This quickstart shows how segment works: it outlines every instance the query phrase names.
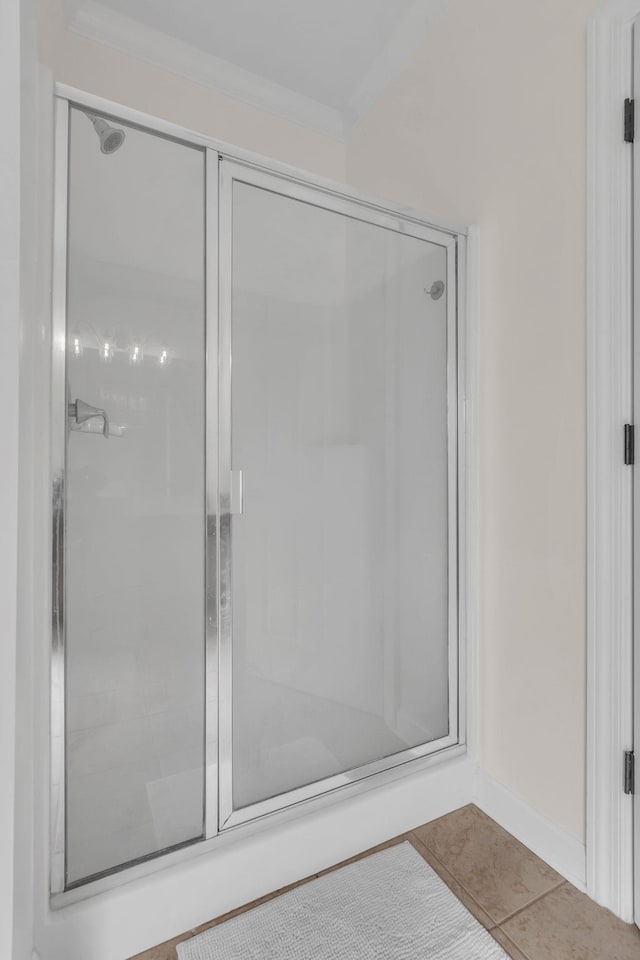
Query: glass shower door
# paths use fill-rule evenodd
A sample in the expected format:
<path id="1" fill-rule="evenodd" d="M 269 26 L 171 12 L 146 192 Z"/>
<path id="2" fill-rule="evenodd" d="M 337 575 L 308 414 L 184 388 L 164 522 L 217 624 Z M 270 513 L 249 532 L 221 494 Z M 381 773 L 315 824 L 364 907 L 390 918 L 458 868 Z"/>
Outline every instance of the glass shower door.
<path id="1" fill-rule="evenodd" d="M 60 583 L 64 580 L 65 673 L 64 684 L 66 829 L 65 887 L 203 836 L 205 695 L 205 151 L 73 107 L 69 110 L 66 329 L 66 453 L 63 554 L 58 555 Z"/>
<path id="2" fill-rule="evenodd" d="M 223 827 L 242 822 L 457 742 L 457 627 L 455 242 L 450 236 L 315 189 L 223 159 L 221 166 L 220 207 L 221 267 L 221 569 L 220 822 Z"/>
<path id="3" fill-rule="evenodd" d="M 213 836 L 218 832 L 460 743 L 458 689 L 457 234 L 216 152 L 207 141 L 179 139 L 93 112 L 60 97 L 57 104 L 53 322 L 53 505 L 51 715 L 51 892 L 56 895 L 157 855 Z"/>

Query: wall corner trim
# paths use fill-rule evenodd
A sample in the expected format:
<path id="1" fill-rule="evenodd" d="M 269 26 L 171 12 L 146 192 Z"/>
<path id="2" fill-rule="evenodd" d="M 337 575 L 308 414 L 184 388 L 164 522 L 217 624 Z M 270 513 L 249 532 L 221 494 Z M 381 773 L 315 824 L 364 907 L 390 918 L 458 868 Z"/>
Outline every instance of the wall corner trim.
<path id="1" fill-rule="evenodd" d="M 580 890 L 586 891 L 586 854 L 585 845 L 539 813 L 482 770 L 478 770 L 475 788 L 475 803 L 485 813 Z"/>
<path id="2" fill-rule="evenodd" d="M 459 309 L 459 362 L 462 391 L 460 417 L 460 508 L 461 516 L 459 549 L 460 559 L 460 621 L 461 648 L 464 659 L 461 670 L 466 686 L 466 694 L 462 707 L 466 712 L 463 725 L 466 731 L 466 743 L 469 754 L 477 764 L 479 759 L 480 727 L 479 690 L 480 574 L 479 523 L 479 437 L 478 414 L 479 374 L 479 329 L 478 325 L 479 243 L 478 225 L 468 226 L 466 242 L 460 252 L 459 268 L 466 273 L 466 284 L 460 292 Z"/>

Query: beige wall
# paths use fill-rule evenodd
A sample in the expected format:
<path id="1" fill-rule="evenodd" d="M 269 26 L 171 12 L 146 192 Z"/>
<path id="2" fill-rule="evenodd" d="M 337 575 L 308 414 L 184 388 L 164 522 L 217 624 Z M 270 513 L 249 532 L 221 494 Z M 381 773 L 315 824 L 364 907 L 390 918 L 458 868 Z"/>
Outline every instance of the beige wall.
<path id="1" fill-rule="evenodd" d="M 481 369 L 479 407 L 480 430 L 481 762 L 487 773 L 577 838 L 584 839 L 585 739 L 585 73 L 586 22 L 599 4 L 591 0 L 450 0 L 443 16 L 350 141 L 347 159 L 347 179 L 359 188 L 425 209 L 440 217 L 476 223 L 480 226 L 479 364 Z"/>
<path id="2" fill-rule="evenodd" d="M 481 762 L 487 772 L 549 819 L 584 840 L 585 662 L 585 401 L 584 392 L 585 24 L 599 3 L 590 0 L 450 0 L 444 14 L 346 146 L 334 140 L 65 31 L 60 0 L 41 0 L 41 58 L 61 81 L 329 177 L 348 181 L 358 188 L 460 222 L 478 223 L 481 229 L 480 327 L 481 681 Z"/>
<path id="3" fill-rule="evenodd" d="M 51 69 L 55 80 L 181 125 L 218 139 L 309 170 L 324 176 L 344 180 L 344 144 L 292 122 L 225 95 L 217 91 L 128 56 L 110 47 L 91 41 L 65 29 L 63 12 L 64 0 L 39 0 L 40 60 Z"/>

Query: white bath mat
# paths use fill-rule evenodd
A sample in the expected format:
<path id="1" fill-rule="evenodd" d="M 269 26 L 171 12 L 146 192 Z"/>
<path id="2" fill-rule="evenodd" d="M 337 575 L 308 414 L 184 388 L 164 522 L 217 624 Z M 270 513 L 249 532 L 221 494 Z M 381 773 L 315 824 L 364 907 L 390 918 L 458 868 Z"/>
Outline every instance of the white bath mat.
<path id="1" fill-rule="evenodd" d="M 180 960 L 504 960 L 508 956 L 467 910 L 408 842 L 403 842 L 311 881 L 179 944 L 176 949 Z"/>

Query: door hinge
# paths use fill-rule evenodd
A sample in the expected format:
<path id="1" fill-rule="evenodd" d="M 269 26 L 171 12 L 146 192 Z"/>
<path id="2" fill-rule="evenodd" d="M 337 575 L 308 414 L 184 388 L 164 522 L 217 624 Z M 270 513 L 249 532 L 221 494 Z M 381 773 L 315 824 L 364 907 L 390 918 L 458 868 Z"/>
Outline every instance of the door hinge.
<path id="1" fill-rule="evenodd" d="M 624 102 L 624 142 L 634 143 L 635 120 L 634 115 L 634 99 L 626 98 Z"/>
<path id="2" fill-rule="evenodd" d="M 635 461 L 635 430 L 634 425 L 629 424 L 625 424 L 624 429 L 624 461 L 625 465 L 633 465 Z"/>
<path id="3" fill-rule="evenodd" d="M 624 755 L 624 794 L 635 794 L 635 768 L 634 751 L 626 751 Z"/>

